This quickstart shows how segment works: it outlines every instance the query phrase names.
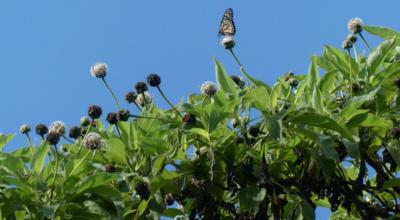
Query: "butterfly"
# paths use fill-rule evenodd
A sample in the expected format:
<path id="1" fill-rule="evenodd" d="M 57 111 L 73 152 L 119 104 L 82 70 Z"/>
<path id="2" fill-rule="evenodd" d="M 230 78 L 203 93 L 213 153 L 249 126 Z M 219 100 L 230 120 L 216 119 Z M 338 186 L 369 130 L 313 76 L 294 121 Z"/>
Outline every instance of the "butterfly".
<path id="1" fill-rule="evenodd" d="M 221 21 L 219 29 L 219 35 L 226 36 L 234 36 L 236 32 L 235 23 L 234 25 L 233 16 L 233 12 L 232 8 L 228 8 L 224 13 L 224 14 Z"/>

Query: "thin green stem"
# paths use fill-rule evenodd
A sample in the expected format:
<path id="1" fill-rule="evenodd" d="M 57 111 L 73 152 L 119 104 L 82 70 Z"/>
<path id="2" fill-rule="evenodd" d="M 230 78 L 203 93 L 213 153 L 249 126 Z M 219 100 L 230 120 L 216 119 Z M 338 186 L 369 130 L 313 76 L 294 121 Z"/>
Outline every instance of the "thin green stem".
<path id="1" fill-rule="evenodd" d="M 162 96 L 171 108 L 182 118 L 182 115 L 180 113 L 173 105 L 166 96 L 163 92 L 159 86 L 156 87 Z"/>
<path id="2" fill-rule="evenodd" d="M 362 40 L 366 46 L 369 50 L 369 51 L 373 51 L 372 50 L 368 43 L 361 32 L 357 33 L 359 34 Z"/>
<path id="3" fill-rule="evenodd" d="M 137 108 L 139 111 L 140 113 L 142 111 L 142 107 L 141 109 L 140 107 L 136 102 L 135 100 L 134 104 Z"/>
<path id="4" fill-rule="evenodd" d="M 120 106 L 116 96 L 109 85 L 108 84 L 104 77 L 102 78 L 101 78 L 107 88 L 113 97 L 116 104 L 118 110 L 120 110 Z"/>
<path id="5" fill-rule="evenodd" d="M 56 165 L 55 166 L 53 178 L 53 181 L 51 189 L 50 200 L 51 204 L 53 201 L 53 196 L 55 189 L 55 183 L 58 170 L 58 154 L 56 145 L 53 145 L 54 149 L 54 151 L 52 151 L 54 155 L 53 156 L 55 160 Z"/>
<path id="6" fill-rule="evenodd" d="M 145 119 L 161 120 L 167 120 L 169 119 L 157 118 L 155 117 L 141 116 L 131 114 L 130 117 L 138 118 Z"/>
<path id="7" fill-rule="evenodd" d="M 358 62 L 358 56 L 357 51 L 354 43 L 353 45 L 353 49 L 354 55 L 356 62 L 357 64 Z"/>
<path id="8" fill-rule="evenodd" d="M 350 50 L 348 47 L 347 52 L 348 57 L 349 69 L 349 75 L 350 73 L 349 77 L 350 85 L 351 86 L 353 82 L 352 80 L 353 78 L 352 73 L 351 58 Z"/>
<path id="9" fill-rule="evenodd" d="M 118 124 L 115 124 L 116 129 L 118 134 L 120 137 L 121 138 L 122 138 L 120 130 L 118 126 Z"/>
<path id="10" fill-rule="evenodd" d="M 73 144 L 76 143 L 64 135 L 62 135 L 63 138 L 69 142 Z"/>
<path id="11" fill-rule="evenodd" d="M 291 86 L 290 85 L 287 95 L 286 93 L 286 97 L 285 97 L 283 105 L 280 107 L 279 112 L 281 112 L 285 106 L 285 105 L 289 98 L 293 87 Z"/>
<path id="12" fill-rule="evenodd" d="M 26 135 L 30 146 L 33 146 L 32 143 L 31 139 L 29 135 L 29 133 L 25 133 Z"/>
<path id="13" fill-rule="evenodd" d="M 76 171 L 83 162 L 89 155 L 92 152 L 88 150 L 88 151 L 84 156 L 77 164 L 73 169 L 65 181 L 64 184 L 64 186 L 69 179 Z"/>
<path id="14" fill-rule="evenodd" d="M 232 55 L 239 66 L 241 71 L 243 72 L 247 72 L 244 69 L 244 68 L 240 61 L 234 52 L 233 49 L 229 49 L 229 50 L 231 54 Z M 247 76 L 247 74 L 244 74 L 247 82 L 248 87 L 251 88 L 250 85 L 250 81 Z"/>

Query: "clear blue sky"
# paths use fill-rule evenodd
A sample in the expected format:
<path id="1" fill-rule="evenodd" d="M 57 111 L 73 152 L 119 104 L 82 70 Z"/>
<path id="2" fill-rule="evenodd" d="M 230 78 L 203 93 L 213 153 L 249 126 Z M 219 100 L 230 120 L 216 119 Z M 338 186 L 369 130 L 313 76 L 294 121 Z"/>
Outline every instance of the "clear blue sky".
<path id="1" fill-rule="evenodd" d="M 1 81 L 0 132 L 7 133 L 18 132 L 20 124 L 27 123 L 33 127 L 38 123 L 50 123 L 55 120 L 63 120 L 68 128 L 79 123 L 79 118 L 86 114 L 87 106 L 91 104 L 101 105 L 105 113 L 115 110 L 113 100 L 100 80 L 92 78 L 89 72 L 90 66 L 98 60 L 108 63 L 110 70 L 107 79 L 124 105 L 123 97 L 126 92 L 133 89 L 134 82 L 145 79 L 149 72 L 158 72 L 162 77 L 162 86 L 168 95 L 175 103 L 181 99 L 198 90 L 203 81 L 214 80 L 213 56 L 219 58 L 230 73 L 239 73 L 235 62 L 219 44 L 217 32 L 220 19 L 225 9 L 231 6 L 234 10 L 237 28 L 236 51 L 242 62 L 251 74 L 271 84 L 281 74 L 291 70 L 298 74 L 307 72 L 310 55 L 321 53 L 323 44 L 332 44 L 339 47 L 347 32 L 346 26 L 348 19 L 357 16 L 362 18 L 366 24 L 375 24 L 400 29 L 399 16 L 400 1 L 347 0 L 327 1 L 308 0 L 304 1 L 287 0 L 277 1 L 217 1 L 213 0 L 187 1 L 78 0 L 58 1 L 51 0 L 33 1 L 12 0 L 0 2 L 0 61 Z M 6 152 L 26 144 L 25 138 L 20 135 L 6 147 Z M 167 107 L 159 95 L 154 91 L 156 102 L 163 107 Z M 327 212 L 319 212 L 319 219 L 327 219 Z M 377 41 L 366 35 L 375 47 Z"/>

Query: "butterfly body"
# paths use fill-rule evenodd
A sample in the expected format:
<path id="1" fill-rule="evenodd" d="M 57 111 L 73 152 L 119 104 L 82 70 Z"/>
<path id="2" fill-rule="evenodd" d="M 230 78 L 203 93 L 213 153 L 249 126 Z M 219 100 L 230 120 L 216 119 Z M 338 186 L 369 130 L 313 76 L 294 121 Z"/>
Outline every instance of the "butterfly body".
<path id="1" fill-rule="evenodd" d="M 219 35 L 222 36 L 234 36 L 236 32 L 236 28 L 233 19 L 233 12 L 232 8 L 228 8 L 225 12 L 222 18 L 219 29 Z"/>

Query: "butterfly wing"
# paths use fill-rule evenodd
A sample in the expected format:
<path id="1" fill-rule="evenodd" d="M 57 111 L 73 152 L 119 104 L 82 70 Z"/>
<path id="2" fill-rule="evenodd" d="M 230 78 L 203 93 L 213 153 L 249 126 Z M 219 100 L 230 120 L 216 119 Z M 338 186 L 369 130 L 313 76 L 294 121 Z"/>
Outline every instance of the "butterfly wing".
<path id="1" fill-rule="evenodd" d="M 228 8 L 225 12 L 222 18 L 220 25 L 219 31 L 219 35 L 226 36 L 234 36 L 236 32 L 235 23 L 234 25 L 233 16 L 233 10 L 230 8 Z"/>

